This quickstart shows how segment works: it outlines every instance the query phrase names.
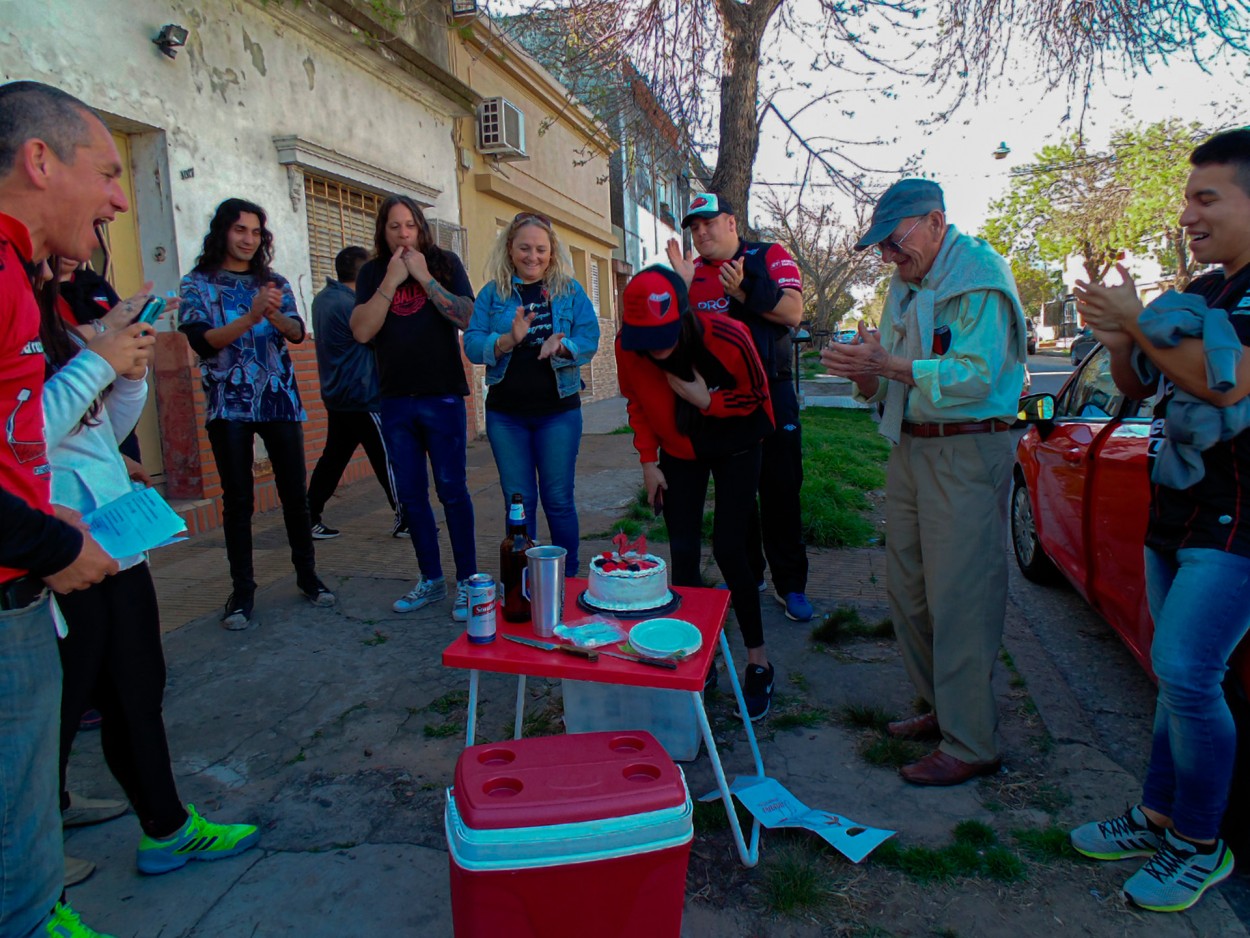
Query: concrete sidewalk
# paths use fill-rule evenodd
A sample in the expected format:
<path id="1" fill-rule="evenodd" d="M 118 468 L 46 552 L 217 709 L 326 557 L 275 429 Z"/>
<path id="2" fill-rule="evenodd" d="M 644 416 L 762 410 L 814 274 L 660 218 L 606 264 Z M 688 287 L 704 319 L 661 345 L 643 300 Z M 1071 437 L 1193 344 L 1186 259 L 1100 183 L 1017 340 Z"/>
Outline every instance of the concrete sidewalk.
<path id="1" fill-rule="evenodd" d="M 369 480 L 339 491 L 324 516 L 343 536 L 317 543 L 319 573 L 340 599 L 335 609 L 312 608 L 296 590 L 279 511 L 255 519 L 259 627 L 238 634 L 220 629 L 217 617 L 229 591 L 223 537 L 215 531 L 153 554 L 169 667 L 165 712 L 180 794 L 214 820 L 255 822 L 263 829 L 259 848 L 239 857 L 147 879 L 134 870 L 139 828 L 133 816 L 68 832 L 67 851 L 100 864 L 93 878 L 69 891 L 70 901 L 92 926 L 120 936 L 444 936 L 452 933 L 442 807 L 463 738 L 465 674 L 441 668 L 440 652 L 462 628 L 450 620 L 450 602 L 402 617 L 389 608 L 417 576 L 411 542 L 390 538 L 390 512 L 377 484 Z M 907 843 L 944 844 L 956 822 L 973 817 L 1003 832 L 1119 811 L 1136 781 L 1101 752 L 1019 609 L 1010 609 L 1007 642 L 1020 677 L 1000 668 L 995 681 L 1002 707 L 1007 770 L 997 779 L 943 791 L 906 786 L 892 769 L 868 765 L 857 753 L 864 732 L 831 720 L 794 728 L 758 727 L 766 769 L 808 804 L 897 831 Z M 871 863 L 862 870 L 831 859 L 831 875 L 845 878 L 857 921 L 894 933 L 926 933 L 951 920 L 962 934 L 1039 934 L 1066 920 L 1094 934 L 1119 934 L 1145 921 L 1109 897 L 1124 870 L 1086 864 L 1039 868 L 1022 884 L 958 883 L 935 906 L 931 889 Z M 778 713 L 807 708 L 837 715 L 848 704 L 871 704 L 905 715 L 914 697 L 891 641 L 864 640 L 821 651 L 768 595 L 762 597 L 769 650 L 778 672 Z M 687 889 L 685 936 L 827 935 L 826 926 L 770 919 L 757 900 L 763 871 L 740 871 L 725 832 L 697 831 Z M 605 533 L 635 495 L 641 478 L 629 435 L 611 433 L 626 423 L 620 399 L 587 406 L 576 490 L 582 531 L 587 555 L 607 544 Z M 812 551 L 809 596 L 819 611 L 854 604 L 868 622 L 887 614 L 881 550 Z M 481 570 L 495 572 L 505 508 L 488 444 L 477 440 L 468 450 Z M 1148 918 L 1156 935 L 1246 934 L 1217 893 L 1187 915 Z M 82 733 L 72 762 L 71 787 L 95 797 L 119 794 L 100 757 L 98 733 Z M 510 736 L 514 683 L 502 675 L 483 675 L 480 734 L 495 741 Z M 559 731 L 559 685 L 534 679 L 528 709 L 535 732 Z M 729 774 L 749 771 L 749 756 L 720 696 L 713 717 Z M 1072 794 L 1069 804 L 1048 808 L 1010 793 L 1042 778 Z M 706 756 L 683 767 L 696 796 L 714 786 Z M 762 855 L 767 865 L 778 839 L 766 833 Z M 731 623 L 731 641 L 741 669 L 740 639 Z M 1026 681 L 1033 701 L 1026 707 L 1019 681 Z"/>

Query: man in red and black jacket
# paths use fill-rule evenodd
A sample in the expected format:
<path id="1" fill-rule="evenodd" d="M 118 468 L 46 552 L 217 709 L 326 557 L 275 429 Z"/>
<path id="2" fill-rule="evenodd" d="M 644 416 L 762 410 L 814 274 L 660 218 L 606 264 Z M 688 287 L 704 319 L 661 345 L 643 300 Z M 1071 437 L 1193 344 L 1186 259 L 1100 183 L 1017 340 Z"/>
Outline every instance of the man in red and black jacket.
<path id="1" fill-rule="evenodd" d="M 801 275 L 795 260 L 781 244 L 750 242 L 740 239 L 732 205 L 716 192 L 695 194 L 681 225 L 691 231 L 697 258 L 685 257 L 675 239 L 668 244 L 668 257 L 674 268 L 690 281 L 690 307 L 697 312 L 720 312 L 747 325 L 767 376 L 776 428 L 763 442 L 758 506 L 752 513 L 751 565 L 763 590 L 765 558 L 772 573 L 777 598 L 791 620 L 806 622 L 814 613 L 806 595 L 808 564 L 802 529 L 800 494 L 803 477 L 799 408 L 792 377 L 790 332 L 802 319 Z"/>
<path id="2" fill-rule="evenodd" d="M 118 565 L 68 514 L 64 520 L 53 515 L 41 403 L 45 364 L 30 271 L 51 254 L 85 258 L 97 244 L 95 228 L 129 207 L 119 182 L 123 167 L 110 134 L 98 117 L 76 98 L 35 81 L 0 85 L 0 426 L 5 434 L 0 444 L 0 739 L 0 805 L 6 819 L 0 839 L 0 935 L 27 937 L 49 933 L 95 936 L 62 901 L 63 847 L 57 783 L 61 666 L 47 586 L 60 593 L 81 589 L 117 571 Z"/>

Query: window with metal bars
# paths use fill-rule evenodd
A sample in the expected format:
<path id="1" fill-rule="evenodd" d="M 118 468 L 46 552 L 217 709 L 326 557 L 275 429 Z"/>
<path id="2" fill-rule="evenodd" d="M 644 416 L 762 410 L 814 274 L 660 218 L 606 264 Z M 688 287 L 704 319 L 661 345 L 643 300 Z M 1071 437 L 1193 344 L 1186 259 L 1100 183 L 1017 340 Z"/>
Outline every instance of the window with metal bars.
<path id="1" fill-rule="evenodd" d="M 312 282 L 315 290 L 319 291 L 328 277 L 335 278 L 334 257 L 347 245 L 363 246 L 372 255 L 376 217 L 384 196 L 304 171 L 304 175 Z"/>

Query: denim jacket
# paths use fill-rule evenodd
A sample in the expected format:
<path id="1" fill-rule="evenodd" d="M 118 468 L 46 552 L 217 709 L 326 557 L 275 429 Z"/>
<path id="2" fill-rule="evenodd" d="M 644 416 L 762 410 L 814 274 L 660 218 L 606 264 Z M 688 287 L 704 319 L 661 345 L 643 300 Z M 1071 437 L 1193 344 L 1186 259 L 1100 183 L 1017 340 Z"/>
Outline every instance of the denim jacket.
<path id="1" fill-rule="evenodd" d="M 597 315 L 580 284 L 573 280 L 567 293 L 551 298 L 554 333 L 564 333 L 563 346 L 573 355 L 572 359 L 554 355 L 548 360 L 554 368 L 559 396 L 563 398 L 581 392 L 580 366 L 590 363 L 597 350 L 600 334 Z M 517 308 L 521 303 L 519 293 L 516 289 L 506 298 L 500 297 L 496 284 L 492 280 L 478 293 L 469 325 L 463 335 L 465 355 L 473 363 L 487 365 L 485 380 L 487 386 L 497 384 L 504 378 L 512 352 L 496 357 L 496 342 L 499 336 L 510 333 Z"/>

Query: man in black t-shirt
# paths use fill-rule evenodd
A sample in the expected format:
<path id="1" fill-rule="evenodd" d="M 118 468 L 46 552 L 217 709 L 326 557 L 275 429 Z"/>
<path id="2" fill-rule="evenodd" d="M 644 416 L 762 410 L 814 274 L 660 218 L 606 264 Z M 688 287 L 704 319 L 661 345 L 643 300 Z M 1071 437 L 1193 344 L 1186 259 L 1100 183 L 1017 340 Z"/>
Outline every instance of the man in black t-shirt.
<path id="1" fill-rule="evenodd" d="M 393 466 L 397 499 L 403 508 L 421 575 L 414 587 L 392 605 L 394 612 L 411 612 L 446 597 L 437 526 L 428 495 L 430 474 L 445 514 L 456 570 L 457 592 L 451 615 L 458 621 L 468 620 L 467 579 L 477 572 L 473 507 L 467 485 L 467 431 L 464 398 L 468 393 L 458 332 L 467 326 L 473 307 L 473 292 L 459 257 L 434 245 L 429 226 L 419 206 L 407 196 L 392 196 L 382 202 L 375 232 L 375 258 L 360 268 L 356 285 L 356 305 L 350 318 L 351 331 L 358 342 L 373 344 L 380 383 L 382 431 Z"/>
<path id="2" fill-rule="evenodd" d="M 1243 430 L 1200 451 L 1201 467 L 1188 487 L 1173 487 L 1158 458 L 1151 457 L 1152 484 L 1145 562 L 1147 595 L 1155 627 L 1151 653 L 1159 689 L 1151 757 L 1141 802 L 1119 817 L 1083 825 L 1071 833 L 1077 851 L 1100 860 L 1149 855 L 1151 859 L 1125 883 L 1124 892 L 1138 906 L 1157 911 L 1177 911 L 1193 905 L 1207 889 L 1231 875 L 1234 857 L 1220 835 L 1234 771 L 1237 731 L 1220 686 L 1232 652 L 1250 628 L 1250 430 Z M 1232 424 L 1231 408 L 1244 408 L 1250 391 L 1250 295 L 1250 129 L 1219 133 L 1193 151 L 1181 221 L 1195 260 L 1223 268 L 1193 280 L 1185 292 L 1203 300 L 1192 307 L 1201 333 L 1161 345 L 1143 329 L 1143 308 L 1127 270 L 1118 266 L 1125 283 L 1114 287 L 1077 283 L 1078 309 L 1111 354 L 1112 374 L 1118 387 L 1129 397 L 1144 398 L 1158 390 L 1151 451 L 1194 437 L 1191 404 L 1218 423 Z M 1206 352 L 1212 335 L 1229 325 L 1242 345 L 1230 389 L 1215 390 Z"/>

